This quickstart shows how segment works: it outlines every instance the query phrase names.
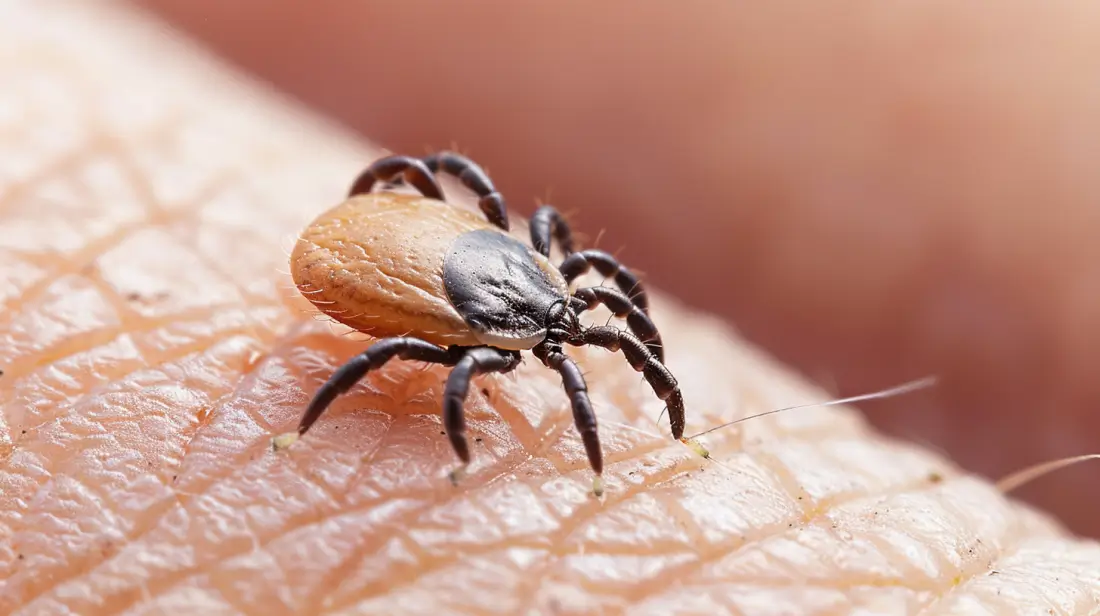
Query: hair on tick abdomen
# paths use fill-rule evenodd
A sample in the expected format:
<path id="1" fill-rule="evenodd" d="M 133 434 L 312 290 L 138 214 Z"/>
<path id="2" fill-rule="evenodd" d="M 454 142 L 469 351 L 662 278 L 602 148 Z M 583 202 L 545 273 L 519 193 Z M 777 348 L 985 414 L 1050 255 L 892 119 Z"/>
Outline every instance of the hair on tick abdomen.
<path id="1" fill-rule="evenodd" d="M 509 223 L 505 201 L 484 171 L 474 162 L 450 151 L 421 158 L 390 156 L 374 161 L 353 183 L 347 200 L 320 215 L 302 232 L 290 258 L 291 273 L 298 291 L 323 313 L 344 324 L 379 339 L 364 352 L 348 361 L 318 390 L 303 414 L 296 432 L 275 438 L 276 448 L 285 447 L 312 427 L 332 401 L 372 371 L 394 358 L 452 366 L 443 391 L 443 425 L 463 469 L 470 461 L 463 408 L 472 378 L 483 373 L 509 373 L 519 365 L 521 352 L 528 351 L 561 376 L 593 472 L 596 494 L 602 493 L 603 460 L 596 418 L 581 369 L 564 351 L 567 346 L 593 345 L 621 353 L 667 405 L 673 438 L 683 440 L 685 408 L 678 382 L 664 364 L 663 342 L 649 314 L 648 298 L 638 277 L 611 255 L 599 250 L 576 251 L 570 228 L 555 207 L 543 204 L 531 217 L 530 246 L 507 234 Z M 483 218 L 446 202 L 436 174 L 450 173 L 476 194 Z M 602 305 L 626 322 L 626 331 L 610 326 L 583 326 L 579 314 Z M 572 282 L 593 268 L 616 285 L 570 289 Z M 557 245 L 564 258 L 557 266 L 550 261 L 552 241 Z M 404 184 L 415 188 L 419 195 L 395 190 Z"/>

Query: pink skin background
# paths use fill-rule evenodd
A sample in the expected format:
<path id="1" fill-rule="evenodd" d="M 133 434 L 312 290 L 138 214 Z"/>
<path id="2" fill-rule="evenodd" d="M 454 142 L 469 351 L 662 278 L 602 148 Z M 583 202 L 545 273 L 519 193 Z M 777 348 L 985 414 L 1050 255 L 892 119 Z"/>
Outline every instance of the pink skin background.
<path id="1" fill-rule="evenodd" d="M 1086 1 L 1046 5 L 1006 0 L 993 13 L 980 6 L 936 1 L 917 4 L 768 2 L 760 3 L 559 2 L 541 5 L 494 0 L 464 3 L 247 0 L 220 3 L 185 0 L 145 0 L 140 3 L 204 41 L 218 53 L 391 150 L 413 154 L 456 145 L 488 168 L 516 211 L 529 215 L 538 197 L 574 213 L 573 223 L 646 274 L 649 282 L 692 304 L 727 317 L 748 337 L 841 394 L 862 393 L 935 372 L 944 380 L 937 392 L 863 406 L 874 422 L 892 434 L 942 449 L 968 468 L 996 477 L 1047 459 L 1100 451 L 1100 361 L 1100 80 L 1100 6 Z M 1020 495 L 1055 512 L 1076 531 L 1100 535 L 1100 492 L 1093 490 L 1100 467 L 1085 465 L 1048 477 L 1022 490 Z"/>

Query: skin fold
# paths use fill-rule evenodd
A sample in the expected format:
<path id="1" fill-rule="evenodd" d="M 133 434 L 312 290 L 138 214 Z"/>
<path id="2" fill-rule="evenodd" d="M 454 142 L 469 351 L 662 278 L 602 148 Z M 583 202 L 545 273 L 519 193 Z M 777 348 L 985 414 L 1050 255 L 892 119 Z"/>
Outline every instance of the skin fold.
<path id="1" fill-rule="evenodd" d="M 365 342 L 316 315 L 290 285 L 285 263 L 297 233 L 316 214 L 341 200 L 351 177 L 381 152 L 274 95 L 128 9 L 93 3 L 9 3 L 0 8 L 0 301 L 0 614 L 34 614 L 673 613 L 702 614 L 953 613 L 1094 613 L 1100 600 L 1100 545 L 1068 534 L 1056 520 L 999 494 L 986 480 L 961 472 L 945 456 L 882 436 L 851 408 L 811 408 L 752 421 L 707 436 L 711 461 L 670 440 L 659 402 L 622 358 L 596 349 L 577 349 L 599 416 L 607 463 L 605 499 L 590 497 L 591 478 L 558 377 L 529 357 L 515 375 L 478 378 L 467 403 L 474 462 L 458 488 L 445 480 L 456 461 L 441 432 L 438 413 L 444 370 L 395 362 L 340 399 L 307 437 L 285 452 L 271 452 L 270 437 L 293 428 L 312 392 Z M 689 408 L 688 433 L 752 413 L 829 397 L 714 318 L 691 310 L 658 291 L 652 309 Z"/>

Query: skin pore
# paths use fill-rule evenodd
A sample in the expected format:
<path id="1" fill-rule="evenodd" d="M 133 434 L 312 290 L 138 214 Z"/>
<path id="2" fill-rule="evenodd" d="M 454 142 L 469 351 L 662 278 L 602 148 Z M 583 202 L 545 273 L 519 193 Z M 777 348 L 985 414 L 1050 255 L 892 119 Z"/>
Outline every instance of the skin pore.
<path id="1" fill-rule="evenodd" d="M 474 463 L 457 489 L 445 480 L 456 461 L 438 427 L 443 371 L 412 364 L 389 365 L 339 401 L 308 438 L 276 456 L 269 439 L 293 427 L 313 390 L 365 344 L 314 315 L 289 284 L 286 255 L 303 223 L 341 199 L 350 179 L 381 152 L 287 103 L 126 11 L 109 5 L 26 3 L 3 8 L 0 69 L 4 73 L 0 215 L 4 310 L 0 326 L 0 613 L 449 613 L 557 613 L 605 608 L 608 613 L 844 612 L 860 606 L 877 611 L 944 613 L 978 604 L 992 611 L 1087 613 L 1100 601 L 1100 546 L 1068 535 L 1054 520 L 1003 497 L 985 480 L 961 473 L 945 457 L 879 435 L 851 408 L 811 408 L 764 418 L 707 436 L 712 462 L 671 441 L 651 393 L 621 357 L 595 349 L 577 349 L 597 409 L 608 463 L 604 501 L 589 497 L 590 477 L 557 375 L 528 358 L 514 376 L 487 376 L 473 386 L 468 404 Z M 748 414 L 828 397 L 711 317 L 687 309 L 657 290 L 652 308 L 689 408 L 688 433 Z"/>

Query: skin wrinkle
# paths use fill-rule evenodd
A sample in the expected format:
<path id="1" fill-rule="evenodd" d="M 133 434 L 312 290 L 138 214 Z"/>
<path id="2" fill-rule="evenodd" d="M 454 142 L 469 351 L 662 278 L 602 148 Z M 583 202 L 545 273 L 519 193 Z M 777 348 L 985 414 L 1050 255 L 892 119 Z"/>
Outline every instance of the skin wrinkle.
<path id="1" fill-rule="evenodd" d="M 41 422 L 40 425 L 23 428 L 26 432 L 21 435 L 20 439 L 32 439 L 36 436 L 43 424 Z M 0 473 L 12 472 L 12 465 L 14 460 L 9 456 L 0 467 Z M 52 476 L 52 467 L 48 466 L 43 466 L 38 470 L 42 473 L 38 476 L 43 481 Z M 70 416 L 80 411 L 83 407 L 78 403 L 71 404 L 65 411 L 65 415 Z M 36 488 L 36 494 L 47 487 L 40 483 Z M 102 422 L 102 426 L 109 426 L 111 422 L 106 420 Z M 49 421 L 58 421 L 62 417 L 55 417 Z M 118 420 L 122 422 L 127 420 Z"/>
<path id="2" fill-rule="evenodd" d="M 249 325 L 218 329 L 205 339 L 172 348 L 172 352 L 159 358 L 161 362 L 168 363 L 209 348 L 216 338 L 230 338 L 239 334 L 256 334 L 256 329 Z M 196 323 L 208 323 L 208 320 L 199 321 L 199 310 L 177 315 L 167 315 L 143 326 L 120 332 L 120 336 L 131 338 L 135 334 L 148 333 L 168 324 L 170 319 L 174 324 L 187 323 L 189 318 L 194 318 Z M 146 367 L 125 372 L 103 374 L 105 383 L 122 381 Z M 39 429 L 47 422 L 55 420 L 60 414 L 42 416 L 42 421 L 35 424 L 25 424 L 24 429 L 29 432 Z M 94 348 L 81 345 L 66 349 L 68 356 L 76 355 Z M 89 399 L 89 394 L 85 393 L 72 401 L 70 406 L 75 406 Z M 34 375 L 36 371 L 23 374 L 16 372 L 6 372 L 5 376 L 21 377 Z M 9 400 L 8 391 L 0 391 L 0 400 Z M 36 365 L 41 362 L 30 356 Z M 118 335 L 109 341 L 119 340 Z M 262 339 L 263 335 L 256 338 Z"/>
<path id="3" fill-rule="evenodd" d="M 86 524 L 83 538 L 114 537 L 114 549 L 71 552 L 40 529 L 19 527 L 0 554 L 24 550 L 30 537 L 53 552 L 10 561 L 14 575 L 0 583 L 0 609 L 24 604 L 18 615 L 62 607 L 89 614 L 148 609 L 151 601 L 180 595 L 197 586 L 235 612 L 248 613 L 290 603 L 302 609 L 325 602 L 333 581 L 346 579 L 337 567 L 319 572 L 321 581 L 304 596 L 286 561 L 296 555 L 294 542 L 343 522 L 377 514 L 378 521 L 353 527 L 343 541 L 361 542 L 347 558 L 363 560 L 395 538 L 410 545 L 417 561 L 372 587 L 341 588 L 341 607 L 384 606 L 403 589 L 415 593 L 447 577 L 457 588 L 480 573 L 463 565 L 463 557 L 485 556 L 485 566 L 509 562 L 508 549 L 550 546 L 542 557 L 501 569 L 502 588 L 532 570 L 530 605 L 544 609 L 548 583 L 572 585 L 595 600 L 627 606 L 649 591 L 673 597 L 711 561 L 677 563 L 689 553 L 661 542 L 635 547 L 669 587 L 576 579 L 588 564 L 573 557 L 607 554 L 609 577 L 632 571 L 631 546 L 604 547 L 587 532 L 613 509 L 643 498 L 685 499 L 675 515 L 689 524 L 689 536 L 720 538 L 704 548 L 720 560 L 730 549 L 790 533 L 786 519 L 748 510 L 734 512 L 745 535 L 702 524 L 717 494 L 735 505 L 760 490 L 787 494 L 775 507 L 804 518 L 808 503 L 797 503 L 797 494 L 773 476 L 777 463 L 756 455 L 752 442 L 778 434 L 813 444 L 832 437 L 865 439 L 887 449 L 892 446 L 840 412 L 801 413 L 718 437 L 715 457 L 744 460 L 765 475 L 732 462 L 723 467 L 704 461 L 649 428 L 652 399 L 617 354 L 576 353 L 594 387 L 605 392 L 600 424 L 608 449 L 609 494 L 603 502 L 586 496 L 589 478 L 557 376 L 530 360 L 515 380 L 489 378 L 477 384 L 498 389 L 485 404 L 471 404 L 472 433 L 485 437 L 472 474 L 457 492 L 436 472 L 456 464 L 438 433 L 438 389 L 445 371 L 395 365 L 356 389 L 317 434 L 279 457 L 269 452 L 269 437 L 294 423 L 311 390 L 336 366 L 332 361 L 363 348 L 319 333 L 297 300 L 283 303 L 274 274 L 248 295 L 240 287 L 255 282 L 228 275 L 226 294 L 254 317 L 243 322 L 264 337 L 185 339 L 188 355 L 176 362 L 166 353 L 140 360 L 148 366 L 110 379 L 64 411 L 70 427 L 109 437 L 94 445 L 123 459 L 147 448 L 141 443 L 160 434 L 143 432 L 142 419 L 172 420 L 195 432 L 166 427 L 185 449 L 203 441 L 217 461 L 180 453 L 179 476 L 187 464 L 195 464 L 189 492 L 168 481 L 169 472 L 160 468 L 157 509 L 137 512 L 122 507 L 149 494 L 135 491 L 136 480 L 149 471 L 143 460 L 111 468 L 83 453 L 91 444 L 79 433 L 64 435 L 74 455 L 50 473 L 50 488 L 35 489 L 32 500 Z M 328 139 L 318 129 L 282 134 L 258 102 L 231 89 L 212 98 L 209 112 L 239 121 L 238 132 L 218 132 L 225 144 L 269 138 L 273 154 L 242 165 L 225 182 L 268 181 L 274 196 L 246 199 L 233 207 L 285 210 L 269 240 L 273 256 L 255 255 L 261 263 L 278 258 L 275 237 L 308 218 L 327 192 L 372 153 L 316 145 Z M 740 402 L 698 411 L 689 422 L 705 428 L 704 415 L 723 419 L 748 410 L 745 400 L 754 394 L 764 406 L 819 395 L 750 352 L 727 349 L 741 342 L 711 324 L 662 301 L 653 312 L 679 342 L 670 347 L 670 366 L 681 375 L 688 399 L 733 398 Z M 92 35 L 107 47 L 125 51 L 121 66 L 136 72 L 184 73 L 190 90 L 208 90 L 208 66 L 147 59 L 177 53 L 149 40 L 135 50 L 111 32 L 114 9 L 50 9 L 28 4 L 19 10 L 70 28 L 76 42 Z M 855 491 L 815 512 L 815 516 L 847 516 L 837 507 L 914 491 L 888 474 L 870 494 Z M 542 535 L 525 527 L 535 514 L 508 508 L 517 489 L 530 496 L 557 530 Z M 157 394 L 155 411 L 143 417 L 140 388 L 168 381 L 194 400 L 176 401 L 169 390 Z M 77 485 L 84 480 L 95 500 L 56 510 L 60 482 Z M 1086 563 L 1100 562 L 1097 547 L 1063 535 L 1048 521 L 1041 522 L 1060 546 L 1080 546 Z M 366 456 L 356 435 L 383 416 L 392 418 Z M 545 435 L 534 458 L 512 432 L 518 423 Z M 1026 515 L 1026 510 L 995 497 L 987 504 L 1007 521 Z M 188 229 L 233 229 L 229 222 L 183 218 Z M 838 574 L 819 583 L 844 595 L 853 583 Z M 200 133 L 220 124 L 183 115 L 179 122 Z M 117 389 L 109 412 L 80 413 L 82 405 L 108 402 L 107 394 Z M 714 363 L 742 368 L 733 383 L 722 382 Z M 28 378 L 0 376 L 7 417 L 10 389 Z M 49 39 L 63 58 L 82 44 Z M 199 251 L 195 233 L 175 237 L 188 252 Z M 495 540 L 467 520 L 487 519 L 499 535 Z M 259 604 L 274 581 L 294 587 Z M 195 316 L 225 312 L 225 303 L 195 307 Z M 502 392 L 511 401 L 501 423 L 494 411 Z M 466 601 L 491 601 L 503 598 L 476 589 Z M 16 28 L 6 44 L 38 35 Z M 942 484 L 936 491 L 947 508 L 954 502 Z M 92 80 L 88 98 L 109 96 Z M 150 322 L 171 323 L 172 315 L 157 313 Z M 0 472 L 5 492 L 12 478 L 7 467 Z M 97 75 L 111 75 L 118 65 L 107 63 Z M 62 331 L 71 342 L 88 332 Z M 702 358 L 694 354 L 701 348 L 721 350 Z M 184 222 L 164 222 L 171 235 Z M 183 294 L 193 283 L 184 278 L 178 285 Z M 139 428 L 136 432 L 115 423 L 129 421 Z M 309 150 L 309 162 L 291 155 Z M 235 342 L 252 338 L 255 349 Z M 160 330 L 150 324 L 149 343 Z M 108 470 L 112 483 L 98 483 Z"/>
<path id="4" fill-rule="evenodd" d="M 651 475 L 651 481 L 645 485 L 632 485 L 629 490 L 617 494 L 609 492 L 607 497 L 602 503 L 592 504 L 566 521 L 572 522 L 571 528 L 564 523 L 560 534 L 554 537 L 548 537 L 544 540 L 546 545 L 540 546 L 552 556 L 565 557 L 569 552 L 554 552 L 554 546 L 564 546 L 569 538 L 576 533 L 583 524 L 600 513 L 605 509 L 625 502 L 645 490 L 650 491 L 659 489 L 673 480 L 684 472 L 674 468 L 669 470 L 668 474 L 664 476 L 657 474 Z M 543 565 L 526 574 L 531 581 L 532 587 L 519 592 L 516 596 L 533 596 L 533 591 L 541 581 L 542 577 L 556 562 L 548 558 L 543 561 Z M 405 583 L 411 583 L 428 573 L 421 570 Z M 526 612 L 532 606 L 527 606 L 520 613 Z"/>
<path id="5" fill-rule="evenodd" d="M 52 481 L 56 475 L 51 471 L 53 469 L 45 468 L 46 473 L 44 478 L 48 481 Z M 47 486 L 44 484 L 37 487 L 35 495 L 30 500 L 34 500 L 40 493 L 44 491 Z M 68 409 L 67 414 L 71 416 L 76 411 L 80 408 L 78 404 L 74 404 Z M 33 430 L 28 430 L 28 434 L 33 434 Z"/>
<path id="6" fill-rule="evenodd" d="M 124 240 L 124 234 L 120 233 L 117 233 L 112 235 L 112 239 Z M 42 488 L 46 488 L 46 485 L 43 485 Z M 104 250 L 100 252 L 107 252 L 107 250 Z M 40 487 L 40 491 L 41 493 L 41 489 Z"/>
<path id="7" fill-rule="evenodd" d="M 1001 560 L 1010 558 L 1021 550 L 1023 546 L 1016 544 L 1012 544 L 1006 550 L 999 560 L 990 561 L 987 567 L 968 576 L 961 580 L 956 584 L 945 590 L 942 596 L 935 598 L 923 607 L 917 616 L 922 616 L 933 613 L 934 608 L 940 605 L 947 603 L 956 595 L 961 592 L 964 587 L 975 582 L 983 574 L 988 575 L 992 572 L 997 570 L 997 563 Z"/>
<path id="8" fill-rule="evenodd" d="M 679 567 L 670 576 L 674 579 L 683 580 L 690 579 L 709 564 L 717 560 L 735 553 L 747 545 L 754 545 L 790 532 L 797 533 L 797 528 L 792 526 L 793 522 L 777 522 L 772 529 L 756 535 L 746 535 L 733 542 L 708 546 L 708 549 L 699 551 L 695 560 Z M 915 482 L 911 484 L 900 484 L 881 494 L 872 498 L 876 500 L 883 496 L 901 493 L 909 493 L 921 489 L 927 489 L 926 482 Z M 856 503 L 863 500 L 871 500 L 871 498 L 853 495 L 850 499 L 838 499 L 833 506 Z M 664 590 L 660 587 L 650 587 L 647 591 L 634 599 L 640 602 Z M 829 512 L 822 512 L 794 526 L 815 523 Z M 918 588 L 915 584 L 912 588 Z"/>
<path id="9" fill-rule="evenodd" d="M 42 297 L 59 278 L 68 275 L 83 275 L 85 269 L 93 267 L 100 258 L 129 239 L 135 231 L 156 227 L 169 227 L 186 219 L 193 212 L 186 210 L 171 212 L 154 209 L 153 214 L 142 220 L 121 227 L 98 241 L 93 241 L 84 249 L 78 252 L 75 257 L 61 261 L 62 265 L 52 271 L 42 279 L 41 283 L 26 290 L 22 298 L 24 304 L 33 303 Z M 4 322 L 0 319 L 0 327 L 11 328 L 13 320 L 19 317 L 23 312 L 15 310 L 7 310 L 11 320 Z"/>
<path id="10" fill-rule="evenodd" d="M 123 336 L 155 331 L 171 323 L 185 322 L 192 319 L 196 322 L 205 322 L 211 311 L 206 308 L 149 319 L 142 317 L 134 317 L 132 321 L 107 328 L 83 332 L 75 339 L 69 339 L 59 342 L 54 346 L 43 348 L 31 354 L 19 356 L 13 367 L 5 371 L 5 376 L 16 378 L 31 374 L 56 359 L 75 355 L 98 348 Z M 232 335 L 238 333 L 256 334 L 257 330 L 248 324 L 236 329 L 219 330 L 219 335 Z M 214 309 L 235 307 L 234 303 L 216 307 Z M 126 377 L 120 374 L 117 378 Z M 263 338 L 257 334 L 256 338 Z"/>
<path id="11" fill-rule="evenodd" d="M 250 551 L 261 551 L 266 546 L 292 533 L 323 522 L 335 515 L 351 515 L 368 510 L 379 503 L 376 502 L 366 502 L 350 509 L 342 514 L 335 514 L 331 512 L 312 512 L 302 515 L 302 519 L 290 521 L 290 525 L 273 536 L 267 537 L 255 537 L 255 543 L 237 550 L 209 557 L 210 563 L 229 561 Z M 192 568 L 160 578 L 160 583 L 150 585 L 149 592 L 154 595 L 169 591 L 192 577 L 203 564 L 198 564 Z M 404 513 L 410 517 L 415 517 L 431 508 L 435 503 L 429 500 L 420 506 L 408 509 Z M 386 495 L 389 500 L 412 496 L 412 493 Z M 400 529 L 400 521 L 396 524 L 384 525 L 379 529 L 391 528 L 396 531 Z M 134 601 L 123 604 L 123 609 L 133 606 L 142 597 L 136 597 Z M 324 491 L 324 487 L 313 482 L 313 486 Z M 329 494 L 331 500 L 335 502 L 336 498 Z M 424 494 L 414 494 L 423 498 Z"/>
<path id="12" fill-rule="evenodd" d="M 242 373 L 239 380 L 231 391 L 214 401 L 210 406 L 210 410 L 195 427 L 193 433 L 189 435 L 181 451 L 179 467 L 174 478 L 185 477 L 185 467 L 183 463 L 187 458 L 193 443 L 198 438 L 203 427 L 209 426 L 220 417 L 226 406 L 240 396 L 241 392 L 254 386 L 259 372 L 266 368 L 271 359 L 271 354 L 266 354 L 259 363 L 249 366 L 248 370 Z M 272 352 L 277 353 L 292 342 L 296 341 L 296 335 L 302 326 L 298 326 L 292 331 L 287 333 L 282 342 L 278 341 L 273 344 Z M 271 431 L 272 427 L 264 418 L 246 406 L 245 411 L 251 420 L 264 429 Z"/>
<path id="13" fill-rule="evenodd" d="M 681 472 L 672 468 L 666 476 L 656 475 L 652 483 L 644 486 L 640 485 L 632 486 L 630 490 L 620 492 L 603 503 L 590 505 L 563 522 L 572 522 L 572 525 L 562 524 L 560 532 L 556 535 L 542 538 L 537 545 L 527 547 L 536 547 L 547 551 L 549 555 L 561 557 L 570 554 L 564 551 L 555 552 L 555 546 L 564 546 L 569 538 L 576 533 L 585 522 L 600 514 L 603 509 L 624 503 L 645 490 L 659 489 L 679 476 Z M 408 579 L 406 583 L 411 583 L 426 575 L 425 571 L 414 572 L 415 577 Z M 533 575 L 529 576 L 536 586 L 540 579 L 540 570 L 536 569 Z M 524 596 L 528 593 L 521 592 L 519 596 Z M 502 546 L 494 546 L 496 550 Z M 513 545 L 509 539 L 508 545 Z"/>

